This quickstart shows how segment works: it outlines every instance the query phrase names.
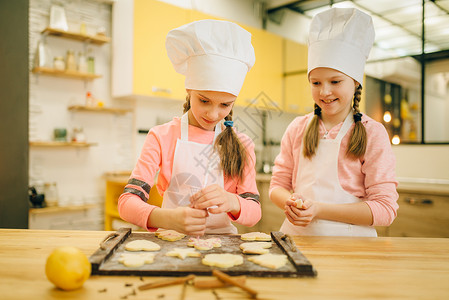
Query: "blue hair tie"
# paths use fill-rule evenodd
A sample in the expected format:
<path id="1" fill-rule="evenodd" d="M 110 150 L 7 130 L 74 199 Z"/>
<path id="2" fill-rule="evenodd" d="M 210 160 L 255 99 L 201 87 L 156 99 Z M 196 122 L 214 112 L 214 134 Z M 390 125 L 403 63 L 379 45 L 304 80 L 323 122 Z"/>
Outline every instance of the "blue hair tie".
<path id="1" fill-rule="evenodd" d="M 233 127 L 233 123 L 235 122 L 232 121 L 224 121 L 225 128 L 226 127 Z"/>

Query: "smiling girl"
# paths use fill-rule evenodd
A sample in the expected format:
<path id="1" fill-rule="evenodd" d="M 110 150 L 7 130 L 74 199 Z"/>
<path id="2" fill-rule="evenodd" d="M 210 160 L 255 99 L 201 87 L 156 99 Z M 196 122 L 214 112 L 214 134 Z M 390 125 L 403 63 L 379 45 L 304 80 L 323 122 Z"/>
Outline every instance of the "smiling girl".
<path id="1" fill-rule="evenodd" d="M 295 119 L 288 127 L 282 139 L 280 153 L 276 159 L 270 186 L 270 200 L 285 211 L 286 218 L 280 230 L 285 233 L 297 235 L 336 236 L 377 236 L 374 226 L 389 226 L 396 216 L 398 195 L 396 190 L 395 159 L 386 130 L 382 125 L 360 112 L 359 105 L 361 98 L 364 65 L 374 40 L 374 31 L 371 17 L 356 9 L 344 8 L 333 8 L 315 15 L 310 26 L 308 57 L 308 76 L 315 108 L 313 113 Z"/>
<path id="2" fill-rule="evenodd" d="M 190 235 L 202 235 L 206 233 L 238 233 L 232 222 L 248 226 L 254 226 L 262 216 L 255 179 L 255 161 L 254 144 L 249 137 L 233 129 L 232 110 L 246 75 L 255 62 L 254 50 L 251 44 L 251 34 L 234 23 L 224 21 L 202 20 L 185 25 L 170 31 L 167 36 L 166 46 L 168 55 L 174 66 L 176 71 L 186 76 L 185 84 L 187 95 L 184 105 L 184 115 L 169 122 L 152 128 L 148 134 L 139 159 L 124 190 L 118 201 L 118 208 L 121 218 L 148 230 L 154 230 L 158 228 L 171 229 Z M 159 169 L 157 189 L 163 197 L 162 208 L 147 203 L 152 182 Z"/>

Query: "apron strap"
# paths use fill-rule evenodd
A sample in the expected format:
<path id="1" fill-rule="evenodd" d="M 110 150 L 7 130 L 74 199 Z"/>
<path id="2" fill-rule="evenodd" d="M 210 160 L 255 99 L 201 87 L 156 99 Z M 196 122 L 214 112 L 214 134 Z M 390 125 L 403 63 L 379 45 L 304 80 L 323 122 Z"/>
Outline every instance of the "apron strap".
<path id="1" fill-rule="evenodd" d="M 181 140 L 186 141 L 188 141 L 188 129 L 189 125 L 188 120 L 188 112 L 185 112 L 181 118 Z M 221 132 L 221 122 L 218 122 L 215 127 L 215 131 L 213 143 L 214 143 L 217 137 Z"/>
<path id="2" fill-rule="evenodd" d="M 351 110 L 349 114 L 347 116 L 335 139 L 337 141 L 341 141 L 342 139 L 346 134 L 351 126 L 354 122 L 353 117 L 353 111 Z"/>

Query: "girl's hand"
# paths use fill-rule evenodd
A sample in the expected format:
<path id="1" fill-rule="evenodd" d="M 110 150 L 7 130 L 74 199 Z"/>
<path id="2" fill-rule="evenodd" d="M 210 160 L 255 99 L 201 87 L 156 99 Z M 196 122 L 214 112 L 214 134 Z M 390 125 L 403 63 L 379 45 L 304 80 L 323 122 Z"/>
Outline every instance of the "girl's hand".
<path id="1" fill-rule="evenodd" d="M 192 196 L 190 199 L 193 208 L 207 210 L 213 214 L 225 213 L 229 212 L 236 216 L 240 211 L 240 203 L 236 195 L 228 192 L 218 185 L 214 184 L 204 188 Z"/>
<path id="2" fill-rule="evenodd" d="M 201 236 L 205 234 L 206 226 L 206 218 L 208 215 L 206 210 L 187 207 L 178 207 L 171 210 L 172 212 L 170 215 L 170 229 L 183 233 L 188 235 Z"/>
<path id="3" fill-rule="evenodd" d="M 309 200 L 303 200 L 302 208 L 297 208 L 294 200 L 288 199 L 284 208 L 284 212 L 288 220 L 294 225 L 299 226 L 304 226 L 302 227 L 308 226 L 317 215 L 318 205 L 316 202 Z"/>

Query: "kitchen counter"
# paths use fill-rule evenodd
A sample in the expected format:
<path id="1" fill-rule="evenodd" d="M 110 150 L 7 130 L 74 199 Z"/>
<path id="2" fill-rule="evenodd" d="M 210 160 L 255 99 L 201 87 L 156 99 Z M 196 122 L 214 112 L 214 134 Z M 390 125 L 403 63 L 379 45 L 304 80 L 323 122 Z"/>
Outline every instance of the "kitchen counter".
<path id="1" fill-rule="evenodd" d="M 355 238 L 333 237 L 294 237 L 295 242 L 304 255 L 311 261 L 318 273 L 317 278 L 247 278 L 247 285 L 258 291 L 260 299 L 360 299 L 364 298 L 395 299 L 449 299 L 449 239 L 437 238 Z M 109 232 L 105 231 L 61 231 L 0 229 L 0 293 L 3 299 L 181 299 L 182 289 L 181 285 L 142 291 L 136 290 L 139 285 L 162 279 L 158 277 L 92 276 L 81 289 L 67 292 L 57 289 L 45 277 L 45 261 L 53 249 L 60 246 L 76 246 L 89 256 L 97 250 L 100 243 Z M 215 289 L 219 299 L 247 299 L 247 294 L 236 287 Z M 210 290 L 199 290 L 187 285 L 184 299 L 217 299 Z M 130 295 L 135 289 L 137 295 Z"/>

